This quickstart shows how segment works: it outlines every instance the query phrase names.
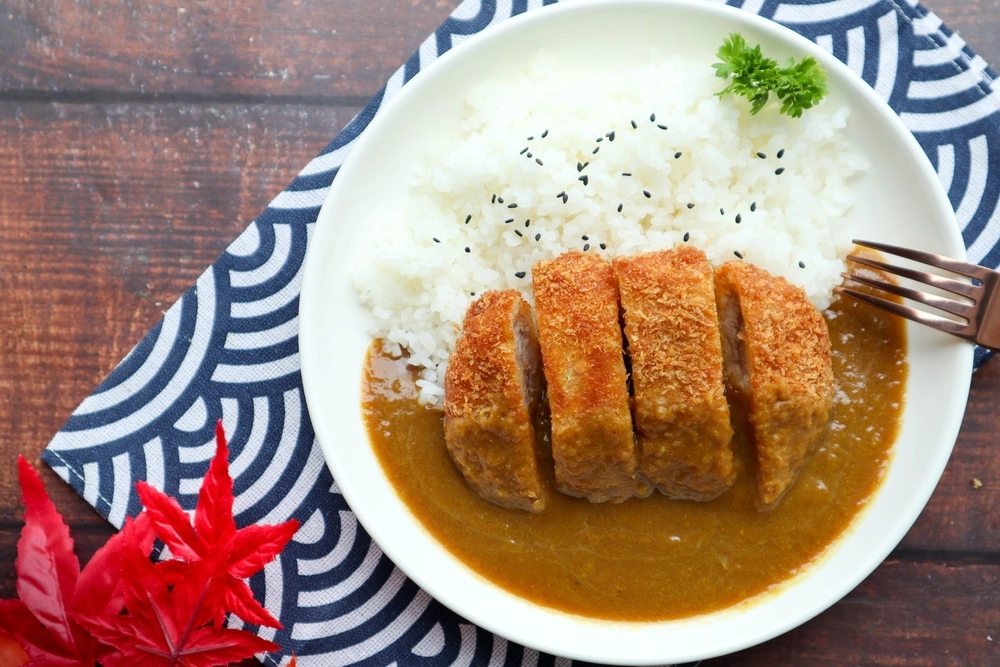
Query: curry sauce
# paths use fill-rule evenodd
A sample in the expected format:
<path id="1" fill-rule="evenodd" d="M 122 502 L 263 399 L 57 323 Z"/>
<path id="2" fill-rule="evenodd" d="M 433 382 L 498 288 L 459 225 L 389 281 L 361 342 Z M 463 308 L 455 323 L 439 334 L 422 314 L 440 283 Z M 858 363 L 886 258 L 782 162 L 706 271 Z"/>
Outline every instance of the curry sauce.
<path id="1" fill-rule="evenodd" d="M 829 326 L 837 391 L 828 429 L 793 487 L 778 506 L 766 512 L 757 511 L 753 456 L 743 415 L 733 412 L 736 483 L 711 502 L 673 501 L 658 493 L 617 504 L 596 504 L 555 492 L 550 465 L 545 466 L 550 494 L 545 511 L 538 514 L 503 508 L 482 499 L 466 482 L 448 455 L 443 438 L 442 412 L 419 405 L 414 380 L 403 359 L 390 359 L 373 343 L 366 365 L 362 408 L 372 446 L 397 493 L 423 526 L 450 552 L 477 573 L 506 590 L 541 605 L 584 616 L 621 621 L 648 621 L 674 619 L 720 610 L 763 593 L 795 575 L 822 554 L 849 526 L 878 486 L 888 465 L 903 409 L 907 366 L 904 322 L 849 299 L 837 298 L 825 315 Z M 537 432 L 547 439 L 548 425 L 543 413 Z"/>

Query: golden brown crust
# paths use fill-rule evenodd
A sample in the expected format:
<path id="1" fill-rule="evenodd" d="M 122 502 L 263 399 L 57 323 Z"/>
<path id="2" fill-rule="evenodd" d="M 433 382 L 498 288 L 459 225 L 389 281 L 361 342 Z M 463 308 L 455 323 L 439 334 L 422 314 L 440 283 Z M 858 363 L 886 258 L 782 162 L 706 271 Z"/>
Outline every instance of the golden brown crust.
<path id="1" fill-rule="evenodd" d="M 463 332 L 450 358 L 445 377 L 445 440 L 452 458 L 470 485 L 484 498 L 502 506 L 536 512 L 543 510 L 545 503 L 532 417 L 541 395 L 542 378 L 536 331 L 529 306 L 516 290 L 486 292 L 470 306 L 465 318 Z"/>
<path id="2" fill-rule="evenodd" d="M 731 261 L 716 271 L 716 290 L 719 313 L 723 320 L 723 337 L 730 339 L 725 343 L 727 380 L 746 405 L 757 453 L 757 472 L 760 504 L 766 509 L 775 505 L 794 482 L 807 457 L 825 430 L 833 400 L 834 388 L 829 335 L 826 322 L 801 289 L 749 263 Z"/>
<path id="3" fill-rule="evenodd" d="M 722 355 L 712 267 L 703 252 L 685 244 L 674 249 L 616 258 L 613 262 L 624 312 L 625 332 L 631 357 L 634 392 L 634 414 L 640 453 L 640 472 L 664 494 L 678 499 L 711 500 L 727 489 L 735 479 L 731 443 L 733 432 L 724 391 Z"/>
<path id="4" fill-rule="evenodd" d="M 551 414 L 553 454 L 557 489 L 567 494 L 587 498 L 594 502 L 621 501 L 635 494 L 636 455 L 623 354 L 623 345 L 619 319 L 618 295 L 611 264 L 597 256 L 569 251 L 552 260 L 539 262 L 532 269 L 540 341 Z"/>

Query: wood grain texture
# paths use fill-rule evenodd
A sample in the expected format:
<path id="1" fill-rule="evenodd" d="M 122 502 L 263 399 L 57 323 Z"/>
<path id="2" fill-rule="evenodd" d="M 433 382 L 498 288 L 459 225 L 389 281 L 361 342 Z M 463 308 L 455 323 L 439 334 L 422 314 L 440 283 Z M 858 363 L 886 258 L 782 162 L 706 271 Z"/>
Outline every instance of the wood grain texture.
<path id="1" fill-rule="evenodd" d="M 1000 32 L 1000 0 L 929 0 L 922 4 L 933 12 L 952 30 L 958 33 L 975 53 L 982 57 L 995 71 L 1000 67 L 1000 41 L 996 40 Z"/>
<path id="2" fill-rule="evenodd" d="M 964 422 L 949 463 L 935 492 L 922 514 L 898 548 L 902 551 L 923 553 L 926 558 L 941 558 L 943 552 L 953 552 L 957 557 L 974 560 L 991 559 L 999 563 L 1000 553 L 1000 356 L 995 356 L 974 374 Z M 977 480 L 983 485 L 977 489 L 972 480 Z"/>
<path id="3" fill-rule="evenodd" d="M 152 2 L 105 0 L 4 0 L 0 6 L 0 87 L 9 91 L 46 91 L 103 93 L 301 96 L 321 98 L 347 97 L 368 99 L 458 4 L 452 0 L 188 0 Z"/>
<path id="4" fill-rule="evenodd" d="M 842 667 L 846 665 L 873 665 L 919 667 L 996 665 L 1000 654 L 1000 568 L 997 564 L 957 566 L 940 563 L 914 563 L 890 559 L 842 601 L 814 619 L 772 641 L 726 657 L 704 661 L 701 667 L 763 667 L 808 665 L 812 667 Z"/>
<path id="5" fill-rule="evenodd" d="M 14 595 L 14 552 L 21 519 L 14 460 L 20 451 L 40 468 L 52 497 L 69 522 L 83 562 L 113 533 L 105 521 L 37 459 L 41 450 L 79 404 L 227 245 L 336 133 L 449 13 L 458 0 L 165 0 L 159 3 L 111 0 L 0 0 L 0 456 L 0 572 L 0 598 Z M 994 358 L 974 378 L 967 415 L 951 461 L 930 503 L 894 554 L 844 600 L 805 625 L 763 645 L 704 665 L 1000 665 L 1000 417 L 1000 360 Z M 926 0 L 932 9 L 991 65 L 1000 66 L 1000 0 Z"/>
<path id="6" fill-rule="evenodd" d="M 303 107 L 292 105 L 110 105 L 0 103 L 0 292 L 5 296 L 0 305 L 0 356 L 0 404 L 5 414 L 28 417 L 0 420 L 0 441 L 36 457 L 69 415 L 239 233 L 356 112 L 356 108 Z M 0 488 L 13 489 L 17 467 L 0 465 Z M 0 516 L 7 517 L 14 510 L 16 494 L 0 493 Z M 49 475 L 52 494 L 76 494 Z M 93 513 L 84 510 L 83 515 L 99 521 Z"/>

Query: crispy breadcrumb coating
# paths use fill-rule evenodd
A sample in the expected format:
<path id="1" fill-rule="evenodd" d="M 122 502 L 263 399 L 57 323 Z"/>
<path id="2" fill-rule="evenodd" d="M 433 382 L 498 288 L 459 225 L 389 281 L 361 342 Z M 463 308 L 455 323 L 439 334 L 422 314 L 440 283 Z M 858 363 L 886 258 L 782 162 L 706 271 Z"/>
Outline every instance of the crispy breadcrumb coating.
<path id="1" fill-rule="evenodd" d="M 716 270 L 716 295 L 722 327 L 727 380 L 740 400 L 746 405 L 756 452 L 759 501 L 763 509 L 773 507 L 792 485 L 810 453 L 825 430 L 833 400 L 834 386 L 829 335 L 825 320 L 800 288 L 749 263 L 731 260 Z"/>
<path id="2" fill-rule="evenodd" d="M 577 252 L 567 252 L 552 260 L 539 262 L 532 268 L 539 336 L 551 414 L 553 454 L 557 489 L 567 494 L 587 498 L 593 502 L 622 501 L 635 494 L 636 453 L 623 355 L 623 343 L 619 320 L 618 293 L 611 264 L 598 256 Z"/>
<path id="3" fill-rule="evenodd" d="M 485 499 L 505 507 L 540 513 L 545 505 L 538 450 L 533 425 L 533 415 L 541 398 L 543 380 L 537 336 L 529 305 L 516 290 L 486 291 L 470 307 L 465 317 L 463 332 L 450 358 L 445 377 L 445 439 L 449 453 L 469 484 Z"/>
<path id="4" fill-rule="evenodd" d="M 634 391 L 633 409 L 639 445 L 641 474 L 670 498 L 708 501 L 723 493 L 735 480 L 731 443 L 733 432 L 724 390 L 722 352 L 716 306 L 713 270 L 704 253 L 688 244 L 673 249 L 615 258 L 613 265 L 618 283 L 631 362 Z"/>

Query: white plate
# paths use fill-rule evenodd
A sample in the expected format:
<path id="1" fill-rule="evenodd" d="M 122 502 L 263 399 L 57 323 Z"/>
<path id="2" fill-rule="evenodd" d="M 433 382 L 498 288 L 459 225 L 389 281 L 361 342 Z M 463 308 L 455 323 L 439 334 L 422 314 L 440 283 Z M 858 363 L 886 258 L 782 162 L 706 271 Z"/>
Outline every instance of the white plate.
<path id="1" fill-rule="evenodd" d="M 686 620 L 654 623 L 620 623 L 581 618 L 535 605 L 495 587 L 445 551 L 408 511 L 389 484 L 367 440 L 359 406 L 363 359 L 370 341 L 365 334 L 365 316 L 349 279 L 349 268 L 368 226 L 406 196 L 409 171 L 422 161 L 427 139 L 441 136 L 458 120 L 467 90 L 486 77 L 524 69 L 537 50 L 575 55 L 584 67 L 588 59 L 627 59 L 645 54 L 651 45 L 666 53 L 684 52 L 703 57 L 708 67 L 723 37 L 736 30 L 777 58 L 811 53 L 829 73 L 832 102 L 851 106 L 848 138 L 872 163 L 857 184 L 857 202 L 844 224 L 858 237 L 965 257 L 954 214 L 924 153 L 892 111 L 848 68 L 807 40 L 778 25 L 745 12 L 699 0 L 580 0 L 537 10 L 509 20 L 459 44 L 409 82 L 367 127 L 335 180 L 319 216 L 307 258 L 300 304 L 300 349 L 305 392 L 315 432 L 337 484 L 364 527 L 384 551 L 412 579 L 435 598 L 474 623 L 524 645 L 561 656 L 612 664 L 657 664 L 701 659 L 736 651 L 774 637 L 812 618 L 850 591 L 881 562 L 912 525 L 934 489 L 950 455 L 963 416 L 971 374 L 973 346 L 943 334 L 914 326 L 909 327 L 910 369 L 903 422 L 890 468 L 880 489 L 854 525 L 820 562 L 776 593 L 749 604 Z"/>

